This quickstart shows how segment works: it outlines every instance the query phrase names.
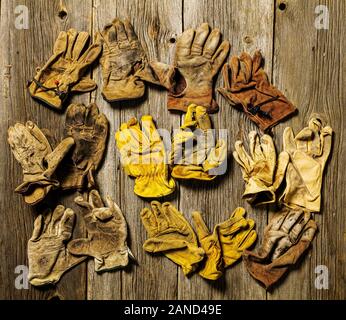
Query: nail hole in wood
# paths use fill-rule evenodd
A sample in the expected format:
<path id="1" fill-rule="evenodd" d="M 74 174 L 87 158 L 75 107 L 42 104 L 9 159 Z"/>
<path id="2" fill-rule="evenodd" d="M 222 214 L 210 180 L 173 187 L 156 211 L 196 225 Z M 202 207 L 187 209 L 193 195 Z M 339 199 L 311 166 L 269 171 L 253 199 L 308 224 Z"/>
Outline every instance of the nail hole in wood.
<path id="1" fill-rule="evenodd" d="M 169 41 L 172 45 L 173 44 L 176 42 L 176 39 L 174 38 L 170 38 Z"/>
<path id="2" fill-rule="evenodd" d="M 286 3 L 283 2 L 279 4 L 279 8 L 282 12 L 283 11 L 286 9 Z"/>
<path id="3" fill-rule="evenodd" d="M 59 18 L 63 20 L 66 19 L 67 15 L 67 12 L 64 10 L 60 10 L 58 14 Z"/>

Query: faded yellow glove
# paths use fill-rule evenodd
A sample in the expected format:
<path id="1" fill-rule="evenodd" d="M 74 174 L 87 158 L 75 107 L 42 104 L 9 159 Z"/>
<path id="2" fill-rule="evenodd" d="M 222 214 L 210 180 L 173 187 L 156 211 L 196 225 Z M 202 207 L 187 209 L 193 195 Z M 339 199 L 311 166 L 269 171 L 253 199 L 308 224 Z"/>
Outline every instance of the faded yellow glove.
<path id="1" fill-rule="evenodd" d="M 227 152 L 225 140 L 219 139 L 215 144 L 215 139 L 210 118 L 205 107 L 190 104 L 188 108 L 183 124 L 177 134 L 173 136 L 172 150 L 170 158 L 170 163 L 173 168 L 172 173 L 172 177 L 179 179 L 213 180 L 218 175 L 224 174 L 226 170 L 226 164 Z"/>
<path id="2" fill-rule="evenodd" d="M 283 195 L 281 199 L 285 205 L 293 209 L 304 208 L 313 212 L 320 212 L 322 182 L 324 169 L 331 150 L 332 140 L 332 128 L 329 126 L 322 127 L 321 119 L 313 118 L 309 122 L 308 127 L 304 128 L 294 137 L 293 130 L 289 127 L 285 129 L 283 137 L 284 150 L 288 152 L 290 156 L 290 162 L 287 169 L 286 178 L 286 187 Z"/>
<path id="3" fill-rule="evenodd" d="M 143 245 L 144 250 L 151 253 L 157 253 L 162 252 L 164 255 L 175 263 L 182 267 L 183 273 L 187 275 L 194 271 L 197 267 L 198 263 L 204 259 L 204 250 L 198 247 L 197 238 L 192 228 L 181 213 L 170 203 L 166 202 L 162 204 L 156 201 L 151 201 L 151 210 L 146 208 L 141 211 L 141 219 L 144 226 L 148 233 L 149 237 Z"/>
<path id="4" fill-rule="evenodd" d="M 289 160 L 289 155 L 286 151 L 281 152 L 277 158 L 273 140 L 270 136 L 266 134 L 259 138 L 258 134 L 254 131 L 249 132 L 249 146 L 250 154 L 246 152 L 242 141 L 236 141 L 233 156 L 240 166 L 245 184 L 245 190 L 243 194 L 243 198 L 247 198 L 248 202 L 254 205 L 258 205 L 272 203 L 276 202 L 276 191 L 280 186 L 283 180 Z"/>
<path id="5" fill-rule="evenodd" d="M 169 175 L 169 171 L 164 143 L 161 138 L 150 115 L 146 115 L 141 118 L 141 127 L 136 118 L 131 118 L 127 123 L 123 123 L 120 128 L 116 133 L 115 138 L 118 149 L 121 155 L 121 162 L 124 169 L 128 175 L 136 178 L 135 182 L 134 191 L 138 196 L 152 198 L 165 196 L 175 191 L 175 181 Z"/>
<path id="6" fill-rule="evenodd" d="M 244 250 L 248 249 L 257 239 L 257 234 L 255 230 L 254 231 L 255 224 L 254 220 L 244 218 L 246 212 L 244 208 L 238 206 L 234 211 L 228 220 L 216 226 L 219 236 L 219 240 L 221 244 L 224 267 L 226 268 L 230 266 L 238 260 L 241 256 Z"/>

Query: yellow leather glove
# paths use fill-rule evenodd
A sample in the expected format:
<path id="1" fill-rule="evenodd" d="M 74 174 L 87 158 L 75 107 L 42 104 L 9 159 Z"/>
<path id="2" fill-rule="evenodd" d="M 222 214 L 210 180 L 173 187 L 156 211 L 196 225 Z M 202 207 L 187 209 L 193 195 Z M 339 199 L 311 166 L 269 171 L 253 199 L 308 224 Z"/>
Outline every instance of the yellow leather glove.
<path id="1" fill-rule="evenodd" d="M 286 187 L 283 195 L 281 199 L 285 205 L 293 209 L 304 208 L 313 212 L 320 212 L 322 180 L 324 168 L 331 150 L 332 140 L 332 128 L 328 126 L 323 127 L 320 119 L 316 118 L 312 118 L 309 122 L 308 127 L 304 128 L 294 137 L 293 130 L 289 127 L 284 130 L 283 140 L 284 150 L 288 152 L 290 156 L 290 162 L 287 169 L 286 178 Z"/>
<path id="2" fill-rule="evenodd" d="M 156 201 L 151 201 L 151 210 L 146 208 L 141 211 L 141 219 L 144 226 L 148 233 L 149 238 L 145 242 L 143 245 L 144 250 L 151 253 L 155 253 L 162 252 L 164 255 L 175 263 L 182 267 L 183 273 L 187 275 L 194 271 L 197 267 L 199 262 L 203 260 L 204 256 L 204 250 L 198 247 L 197 238 L 192 228 L 181 213 L 170 203 L 166 202 L 162 204 Z"/>
<path id="3" fill-rule="evenodd" d="M 265 134 L 260 138 L 254 130 L 249 133 L 249 146 L 250 154 L 246 152 L 242 141 L 236 141 L 233 155 L 235 159 L 240 166 L 245 184 L 245 190 L 243 194 L 243 198 L 247 198 L 248 202 L 254 205 L 261 205 L 276 202 L 276 191 L 280 186 L 284 178 L 289 159 L 288 153 L 284 151 L 279 154 L 277 159 L 274 143 L 272 139 L 269 135 Z"/>
<path id="4" fill-rule="evenodd" d="M 172 150 L 170 158 L 170 163 L 173 168 L 172 173 L 172 177 L 179 179 L 213 180 L 218 175 L 222 174 L 226 171 L 225 162 L 227 155 L 226 142 L 221 139 L 215 143 L 215 138 L 212 129 L 210 118 L 205 107 L 190 104 L 188 108 L 184 121 L 184 123 L 181 127 L 179 132 L 173 137 Z"/>
<path id="5" fill-rule="evenodd" d="M 124 169 L 128 175 L 136 178 L 135 182 L 134 191 L 139 196 L 148 198 L 162 197 L 172 193 L 175 189 L 175 181 L 169 175 L 169 171 L 164 144 L 160 136 L 150 115 L 146 115 L 141 118 L 141 127 L 136 118 L 131 118 L 127 123 L 123 123 L 120 128 L 116 133 L 115 138 L 118 149 L 121 155 L 121 162 Z"/>

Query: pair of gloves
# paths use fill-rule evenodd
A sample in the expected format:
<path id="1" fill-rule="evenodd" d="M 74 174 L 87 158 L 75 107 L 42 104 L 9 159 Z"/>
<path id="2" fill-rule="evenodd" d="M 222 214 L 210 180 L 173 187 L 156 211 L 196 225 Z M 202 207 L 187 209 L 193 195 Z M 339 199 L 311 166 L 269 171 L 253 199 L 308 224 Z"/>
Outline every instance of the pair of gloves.
<path id="1" fill-rule="evenodd" d="M 37 125 L 30 121 L 25 124 L 17 123 L 8 129 L 8 141 L 12 151 L 17 161 L 21 164 L 23 171 L 23 183 L 18 186 L 15 191 L 23 195 L 26 203 L 33 205 L 43 200 L 50 190 L 59 187 L 64 190 L 71 189 L 92 189 L 95 185 L 94 174 L 103 158 L 105 149 L 108 132 L 108 121 L 104 114 L 100 114 L 98 108 L 94 103 L 87 106 L 80 104 L 71 104 L 68 108 L 66 117 L 65 130 L 65 139 L 53 149 L 47 137 Z"/>
<path id="2" fill-rule="evenodd" d="M 216 280 L 222 276 L 224 268 L 228 267 L 235 263 L 241 256 L 243 251 L 248 248 L 255 242 L 257 235 L 254 229 L 256 223 L 251 219 L 245 219 L 245 210 L 242 208 L 237 208 L 231 215 L 229 219 L 215 226 L 213 232 L 210 232 L 203 219 L 200 212 L 193 212 L 192 216 L 197 234 L 197 236 L 184 215 L 180 212 L 169 202 L 161 203 L 154 201 L 151 204 L 151 209 L 146 208 L 142 210 L 141 215 L 142 222 L 148 233 L 148 238 L 143 245 L 144 250 L 151 253 L 162 253 L 168 258 L 178 265 L 182 267 L 183 272 L 186 276 L 192 273 L 199 267 L 199 273 L 203 278 L 211 280 Z"/>
<path id="3" fill-rule="evenodd" d="M 236 142 L 235 147 L 234 158 L 240 165 L 246 185 L 243 196 L 254 205 L 267 204 L 280 202 L 285 206 L 270 222 L 265 230 L 262 246 L 257 254 L 246 250 L 244 256 L 245 263 L 251 275 L 267 288 L 276 283 L 299 259 L 309 247 L 318 228 L 316 223 L 312 218 L 312 213 L 320 212 L 321 200 L 321 191 L 324 169 L 330 153 L 332 144 L 332 128 L 328 126 L 323 127 L 320 119 L 312 118 L 309 122 L 308 126 L 304 128 L 295 136 L 291 127 L 286 128 L 283 135 L 283 142 L 284 150 L 277 158 L 273 140 L 269 135 L 263 135 L 260 139 L 254 131 L 249 134 L 249 154 L 245 149 L 241 141 Z M 280 197 L 276 196 L 283 181 L 285 186 Z"/>
<path id="4" fill-rule="evenodd" d="M 147 114 L 141 118 L 141 126 L 135 118 L 130 119 L 127 123 L 123 123 L 115 136 L 116 143 L 121 156 L 122 165 L 125 171 L 128 175 L 136 178 L 135 182 L 134 191 L 138 196 L 149 198 L 162 197 L 171 194 L 175 189 L 175 179 L 183 179 L 212 180 L 218 175 L 223 174 L 226 170 L 226 161 L 227 153 L 225 141 L 221 139 L 215 142 L 214 132 L 213 132 L 210 118 L 205 107 L 192 104 L 188 107 L 183 126 L 174 135 L 172 145 L 172 150 L 168 159 L 166 152 L 165 146 L 151 116 Z"/>
<path id="5" fill-rule="evenodd" d="M 33 233 L 28 243 L 29 273 L 29 280 L 32 285 L 38 286 L 57 283 L 65 272 L 86 259 L 88 256 L 94 258 L 95 266 L 95 271 L 100 272 L 125 267 L 129 261 L 129 256 L 133 258 L 132 254 L 127 245 L 127 226 L 126 221 L 120 209 L 117 205 L 109 196 L 106 199 L 107 205 L 106 207 L 98 191 L 94 189 L 88 195 L 87 201 L 81 197 L 75 198 L 75 203 L 82 208 L 83 217 L 88 234 L 88 238 L 71 240 L 75 221 L 75 214 L 72 209 L 59 205 L 55 209 L 53 213 L 50 211 L 40 215 L 35 219 Z"/>

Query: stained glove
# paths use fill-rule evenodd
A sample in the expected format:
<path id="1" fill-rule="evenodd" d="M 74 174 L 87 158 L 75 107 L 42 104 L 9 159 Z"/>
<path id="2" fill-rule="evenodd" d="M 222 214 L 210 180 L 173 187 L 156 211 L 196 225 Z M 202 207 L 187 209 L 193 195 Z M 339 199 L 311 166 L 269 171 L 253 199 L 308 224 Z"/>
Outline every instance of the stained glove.
<path id="1" fill-rule="evenodd" d="M 287 152 L 281 152 L 277 159 L 274 143 L 271 137 L 265 134 L 260 138 L 254 130 L 249 133 L 249 144 L 250 154 L 247 153 L 241 141 L 236 141 L 233 156 L 240 166 L 245 184 L 245 190 L 243 194 L 243 198 L 247 198 L 248 202 L 254 205 L 273 203 L 277 201 L 276 191 L 280 186 L 284 178 L 286 170 L 289 160 L 289 156 Z"/>
<path id="2" fill-rule="evenodd" d="M 22 194 L 26 203 L 33 205 L 41 201 L 51 189 L 59 186 L 59 182 L 55 179 L 54 174 L 59 164 L 74 144 L 74 139 L 70 137 L 65 139 L 53 150 L 49 142 L 46 137 L 36 124 L 30 121 L 25 124 L 17 123 L 8 129 L 8 142 L 11 148 L 12 153 L 23 169 L 23 183 L 18 186 L 15 191 Z"/>
<path id="3" fill-rule="evenodd" d="M 95 186 L 94 174 L 97 171 L 104 156 L 108 133 L 109 124 L 105 115 L 100 113 L 96 104 L 91 104 L 87 107 L 82 104 L 71 104 L 67 110 L 65 126 L 65 135 L 73 138 L 76 144 L 73 150 L 64 160 L 58 170 L 59 174 L 61 189 L 89 189 Z"/>
<path id="4" fill-rule="evenodd" d="M 107 208 L 104 204 L 98 191 L 94 189 L 90 191 L 87 202 L 81 197 L 75 198 L 75 202 L 84 209 L 83 217 L 85 222 L 88 234 L 88 238 L 72 240 L 68 245 L 68 250 L 73 254 L 77 256 L 89 256 L 94 257 L 95 267 L 95 271 L 100 272 L 110 270 L 127 266 L 129 261 L 129 254 L 133 259 L 133 255 L 127 245 L 127 224 L 122 212 L 115 202 L 109 196 L 106 198 Z"/>
<path id="5" fill-rule="evenodd" d="M 213 180 L 216 176 L 224 173 L 225 169 L 227 154 L 227 147 L 225 141 L 220 139 L 215 143 L 215 139 L 212 128 L 210 118 L 205 107 L 193 105 L 192 103 L 188 108 L 183 124 L 177 134 L 173 137 L 172 150 L 170 157 L 170 163 L 173 168 L 172 173 L 172 177 L 179 179 Z"/>
<path id="6" fill-rule="evenodd" d="M 96 41 L 102 44 L 103 48 L 103 52 L 100 61 L 102 67 L 103 85 L 102 94 L 105 100 L 110 102 L 123 100 L 140 98 L 144 95 L 145 89 L 145 85 L 142 80 L 147 80 L 158 84 L 159 80 L 155 79 L 155 75 L 150 66 L 147 57 L 139 40 L 131 24 L 128 20 L 123 21 L 116 19 L 110 24 L 106 25 L 103 31 L 97 34 Z"/>
<path id="7" fill-rule="evenodd" d="M 123 123 L 120 128 L 116 133 L 115 138 L 117 146 L 121 156 L 121 162 L 126 174 L 135 178 L 134 193 L 140 196 L 148 198 L 161 197 L 172 193 L 175 189 L 175 181 L 169 175 L 166 152 L 165 147 L 161 138 L 150 115 L 146 115 L 141 118 L 141 127 L 135 118 L 130 119 L 127 123 Z"/>
<path id="8" fill-rule="evenodd" d="M 71 92 L 88 92 L 97 88 L 96 83 L 90 78 L 84 75 L 89 67 L 98 57 L 102 49 L 99 43 L 91 45 L 85 49 L 90 37 L 87 32 L 78 32 L 74 29 L 70 29 L 66 32 L 64 31 L 60 32 L 53 49 L 53 54 L 43 67 L 38 69 L 36 74 L 29 86 L 30 95 L 34 98 L 39 100 L 56 109 L 61 109 L 64 102 Z"/>
<path id="9" fill-rule="evenodd" d="M 230 46 L 229 41 L 224 41 L 219 45 L 221 34 L 217 27 L 210 32 L 208 23 L 202 23 L 196 30 L 192 29 L 185 30 L 177 41 L 174 61 L 172 66 L 168 66 L 162 63 L 151 63 L 151 67 L 162 85 L 168 89 L 168 109 L 186 112 L 189 105 L 192 103 L 206 107 L 209 113 L 218 111 L 218 104 L 213 98 L 213 79 L 217 74 L 228 54 Z"/>
<path id="10" fill-rule="evenodd" d="M 264 131 L 269 129 L 295 112 L 296 108 L 287 99 L 281 92 L 270 83 L 266 74 L 262 67 L 262 56 L 260 51 L 256 51 L 253 58 L 245 52 L 241 54 L 239 58 L 235 56 L 231 57 L 230 64 L 225 64 L 222 71 L 224 82 L 224 87 L 217 89 L 231 105 L 246 113 L 246 115 Z M 229 73 L 231 70 L 231 77 Z"/>
<path id="11" fill-rule="evenodd" d="M 65 206 L 58 205 L 53 213 L 49 212 L 45 215 L 40 214 L 36 219 L 34 223 L 34 228 L 32 236 L 28 242 L 29 278 L 31 285 L 38 286 L 57 283 L 65 272 L 86 259 L 86 257 L 78 257 L 71 255 L 67 248 L 67 244 L 71 237 L 73 232 L 75 217 L 74 212 L 69 208 L 65 210 Z"/>
<path id="12" fill-rule="evenodd" d="M 151 210 L 147 208 L 143 209 L 140 215 L 141 215 L 142 222 L 147 232 L 149 237 L 145 242 L 143 246 L 144 250 L 151 253 L 157 253 L 162 252 L 164 255 L 175 263 L 182 267 L 183 273 L 187 275 L 194 271 L 197 267 L 199 262 L 203 260 L 204 256 L 204 250 L 198 247 L 197 238 L 192 228 L 181 213 L 170 203 L 166 202 L 162 204 L 156 201 L 151 201 Z"/>
<path id="13" fill-rule="evenodd" d="M 332 128 L 328 126 L 323 127 L 320 119 L 316 118 L 312 118 L 309 122 L 308 126 L 302 130 L 294 137 L 293 130 L 289 127 L 285 129 L 283 138 L 284 150 L 288 152 L 290 156 L 290 162 L 287 169 L 286 178 L 286 187 L 283 195 L 281 199 L 285 205 L 291 208 L 304 208 L 313 212 L 319 212 L 321 203 L 321 193 L 323 174 L 324 169 L 331 150 L 332 140 Z"/>
<path id="14" fill-rule="evenodd" d="M 284 209 L 273 218 L 265 229 L 263 242 L 261 248 L 257 254 L 250 251 L 245 251 L 243 257 L 246 266 L 250 274 L 263 285 L 267 289 L 273 285 L 288 271 L 290 267 L 294 266 L 300 258 L 309 247 L 317 230 L 317 225 L 311 218 L 311 214 L 302 210 L 297 211 Z"/>

